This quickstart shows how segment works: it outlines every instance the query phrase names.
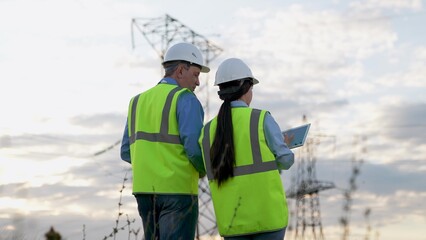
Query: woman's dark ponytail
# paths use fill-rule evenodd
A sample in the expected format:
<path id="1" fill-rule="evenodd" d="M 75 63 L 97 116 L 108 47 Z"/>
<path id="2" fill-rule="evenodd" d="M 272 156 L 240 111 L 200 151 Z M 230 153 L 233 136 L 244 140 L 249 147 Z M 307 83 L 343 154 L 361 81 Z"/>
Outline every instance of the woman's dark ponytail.
<path id="1" fill-rule="evenodd" d="M 221 106 L 217 118 L 217 123 L 216 134 L 210 152 L 211 166 L 214 179 L 216 180 L 219 187 L 228 179 L 234 176 L 233 170 L 235 165 L 235 153 L 233 133 L 231 102 L 238 99 L 246 93 L 247 93 L 253 84 L 252 79 L 244 79 L 225 83 L 219 85 L 220 89 L 219 94 L 220 98 L 224 101 Z"/>

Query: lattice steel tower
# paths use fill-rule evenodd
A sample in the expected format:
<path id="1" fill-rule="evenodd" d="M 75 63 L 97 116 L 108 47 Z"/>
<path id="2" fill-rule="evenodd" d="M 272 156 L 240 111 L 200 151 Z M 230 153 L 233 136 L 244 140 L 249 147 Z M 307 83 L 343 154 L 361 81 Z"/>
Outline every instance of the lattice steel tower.
<path id="1" fill-rule="evenodd" d="M 223 49 L 214 44 L 205 37 L 199 34 L 174 18 L 167 14 L 163 17 L 155 18 L 133 18 L 131 23 L 132 45 L 134 50 L 136 46 L 135 39 L 135 34 L 136 30 L 143 35 L 143 36 L 157 53 L 161 60 L 163 60 L 166 50 L 175 43 L 180 42 L 188 42 L 193 44 L 199 48 L 205 58 L 206 64 L 208 67 L 210 62 L 216 58 L 223 50 Z M 209 95 L 208 86 L 209 74 L 203 74 L 206 78 L 196 91 L 198 97 L 201 101 L 207 117 L 209 113 Z"/>
<path id="2" fill-rule="evenodd" d="M 209 63 L 217 57 L 223 50 L 223 49 L 214 44 L 205 37 L 197 33 L 176 19 L 166 14 L 164 17 L 154 18 L 133 18 L 131 22 L 132 46 L 134 50 L 136 46 L 135 41 L 135 34 L 136 30 L 143 35 L 143 36 L 157 53 L 162 61 L 165 53 L 168 48 L 175 43 L 180 42 L 188 42 L 193 44 L 199 48 L 206 60 L 206 65 L 209 66 Z M 217 227 L 207 180 L 205 176 L 200 182 L 199 187 L 199 221 L 197 227 L 197 240 L 202 236 L 211 236 L 217 233 Z M 201 75 L 206 77 L 206 79 L 196 91 L 197 96 L 201 101 L 206 115 L 205 119 L 208 119 L 209 109 L 209 105 L 208 74 Z"/>
<path id="3" fill-rule="evenodd" d="M 317 180 L 316 173 L 316 168 L 315 145 L 319 145 L 319 140 L 314 138 L 309 137 L 306 142 L 305 146 L 299 149 L 299 156 L 296 160 L 298 163 L 295 181 L 287 193 L 285 197 L 295 199 L 296 203 L 295 210 L 295 226 L 293 226 L 293 222 L 290 223 L 288 228 L 289 232 L 294 233 L 294 239 L 299 240 L 309 239 L 310 240 L 318 239 L 320 240 L 324 239 L 322 228 L 320 209 L 319 192 L 324 190 L 333 188 L 335 187 L 334 183 Z M 306 117 L 303 115 L 303 122 L 306 123 Z"/>

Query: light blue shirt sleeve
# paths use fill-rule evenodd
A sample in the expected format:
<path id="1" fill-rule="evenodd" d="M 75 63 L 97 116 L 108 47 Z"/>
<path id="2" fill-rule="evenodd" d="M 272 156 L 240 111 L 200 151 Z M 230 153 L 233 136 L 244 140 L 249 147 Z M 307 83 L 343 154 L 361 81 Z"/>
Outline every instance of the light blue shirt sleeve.
<path id="1" fill-rule="evenodd" d="M 180 138 L 185 150 L 189 160 L 193 165 L 195 169 L 199 172 L 201 176 L 205 175 L 205 171 L 204 164 L 202 158 L 202 153 L 198 141 L 203 126 L 204 116 L 204 111 L 201 104 L 194 94 L 189 92 L 184 92 L 179 96 L 177 104 L 177 116 L 178 126 L 180 134 Z"/>
<path id="2" fill-rule="evenodd" d="M 125 129 L 124 131 L 122 140 L 121 145 L 120 153 L 121 159 L 129 163 L 131 163 L 130 152 L 130 145 L 129 140 L 128 129 L 127 120 L 126 122 Z"/>
<path id="3" fill-rule="evenodd" d="M 268 146 L 275 156 L 279 170 L 280 169 L 288 170 L 293 164 L 294 162 L 294 154 L 288 147 L 284 141 L 284 138 L 280 129 L 280 128 L 270 113 L 268 112 L 265 116 L 264 125 L 264 129 L 266 141 Z"/>

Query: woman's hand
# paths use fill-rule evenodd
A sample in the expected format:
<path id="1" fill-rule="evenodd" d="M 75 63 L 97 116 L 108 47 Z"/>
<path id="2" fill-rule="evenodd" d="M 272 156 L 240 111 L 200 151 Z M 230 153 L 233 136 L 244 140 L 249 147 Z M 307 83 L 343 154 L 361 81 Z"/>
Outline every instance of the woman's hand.
<path id="1" fill-rule="evenodd" d="M 289 137 L 285 132 L 284 137 L 284 141 L 287 145 L 288 147 L 294 138 L 294 134 L 291 134 Z"/>

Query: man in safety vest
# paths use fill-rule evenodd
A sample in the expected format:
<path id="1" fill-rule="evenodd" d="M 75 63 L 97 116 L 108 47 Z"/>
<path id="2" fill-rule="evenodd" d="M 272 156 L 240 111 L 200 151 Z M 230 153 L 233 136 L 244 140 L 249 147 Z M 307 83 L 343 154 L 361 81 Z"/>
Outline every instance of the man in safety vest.
<path id="1" fill-rule="evenodd" d="M 204 119 L 204 112 L 201 104 L 193 92 L 200 83 L 199 76 L 201 72 L 207 73 L 210 69 L 204 65 L 203 57 L 199 49 L 191 43 L 179 43 L 170 47 L 167 51 L 162 64 L 165 70 L 164 78 L 155 86 L 148 90 L 137 95 L 130 100 L 127 123 L 125 129 L 121 147 L 121 159 L 132 163 L 133 183 L 133 193 L 137 199 L 138 210 L 143 222 L 145 239 L 149 240 L 158 239 L 182 239 L 186 240 L 194 239 L 198 213 L 198 179 L 205 175 L 198 138 L 200 134 Z"/>
<path id="2" fill-rule="evenodd" d="M 286 145 L 292 141 L 292 136 L 283 137 L 280 128 L 268 111 L 249 108 L 253 95 L 252 91 L 253 85 L 259 83 L 249 68 L 242 60 L 235 58 L 230 58 L 220 64 L 216 73 L 215 84 L 219 86 L 219 98 L 224 101 L 220 108 L 218 115 L 205 125 L 199 140 L 202 150 L 219 232 L 225 240 L 238 239 L 280 240 L 284 239 L 285 231 L 288 221 L 288 212 L 284 189 L 278 169 L 289 169 L 294 162 L 294 154 Z"/>

